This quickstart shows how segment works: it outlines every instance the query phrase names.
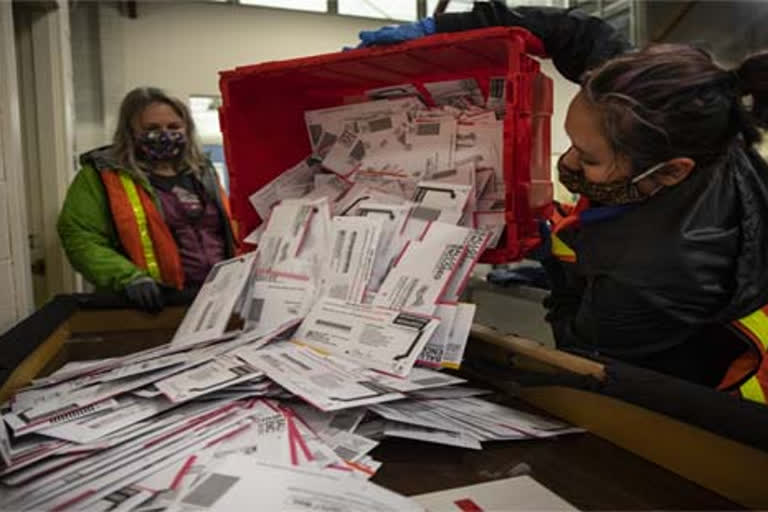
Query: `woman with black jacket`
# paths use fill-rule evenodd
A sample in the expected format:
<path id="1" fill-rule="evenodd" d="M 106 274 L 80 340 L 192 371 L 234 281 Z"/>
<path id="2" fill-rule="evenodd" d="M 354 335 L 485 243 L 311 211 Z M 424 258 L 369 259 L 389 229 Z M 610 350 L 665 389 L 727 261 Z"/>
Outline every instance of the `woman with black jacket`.
<path id="1" fill-rule="evenodd" d="M 569 108 L 565 128 L 573 144 L 557 164 L 560 182 L 582 198 L 565 222 L 552 227 L 561 252 L 543 261 L 553 283 L 548 316 L 559 348 L 618 359 L 698 383 L 738 393 L 748 399 L 764 403 L 768 394 L 768 361 L 763 356 L 768 345 L 768 317 L 762 309 L 768 302 L 768 167 L 752 146 L 760 139 L 757 127 L 768 121 L 768 54 L 756 54 L 731 71 L 719 67 L 707 53 L 688 45 L 656 45 L 637 52 L 603 20 L 563 9 L 524 7 L 510 9 L 498 2 L 477 3 L 472 12 L 440 15 L 411 24 L 361 33 L 362 45 L 394 43 L 419 36 L 499 25 L 523 27 L 541 39 L 559 72 L 582 86 Z M 744 97 L 751 97 L 751 109 L 745 106 Z"/>

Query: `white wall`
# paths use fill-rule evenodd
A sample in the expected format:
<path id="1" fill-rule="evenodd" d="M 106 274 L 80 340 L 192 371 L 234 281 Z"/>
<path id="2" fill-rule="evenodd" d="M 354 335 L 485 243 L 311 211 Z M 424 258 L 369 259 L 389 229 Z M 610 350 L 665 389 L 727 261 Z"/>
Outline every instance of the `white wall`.
<path id="1" fill-rule="evenodd" d="M 3 71 L 0 75 L 0 334 L 32 311 L 32 298 L 29 251 L 27 240 L 26 217 L 23 205 L 24 183 L 21 148 L 19 102 L 12 7 L 9 2 L 0 2 L 0 67 Z"/>
<path id="2" fill-rule="evenodd" d="M 368 19 L 226 4 L 185 2 L 164 2 L 138 3 L 138 18 L 132 19 L 120 14 L 115 6 L 105 2 L 96 3 L 83 2 L 76 4 L 72 15 L 76 102 L 78 113 L 76 149 L 80 152 L 108 141 L 113 128 L 120 100 L 132 88 L 143 85 L 158 86 L 183 99 L 193 95 L 218 95 L 218 72 L 239 66 L 336 51 L 347 45 L 355 45 L 359 30 L 379 28 L 385 22 Z"/>
<path id="3" fill-rule="evenodd" d="M 355 45 L 359 30 L 378 28 L 387 22 L 378 20 L 214 3 L 162 2 L 138 3 L 138 18 L 133 19 L 120 15 L 115 7 L 102 3 L 98 6 L 87 3 L 78 3 L 72 22 L 73 43 L 78 119 L 77 151 L 108 142 L 121 97 L 132 88 L 141 85 L 159 86 L 184 99 L 192 95 L 218 95 L 218 72 L 238 66 L 336 51 L 346 45 Z M 578 87 L 559 76 L 550 62 L 544 62 L 545 72 L 555 80 L 555 106 L 552 124 L 552 152 L 557 156 L 570 145 L 562 128 L 567 105 Z"/>
<path id="4" fill-rule="evenodd" d="M 555 168 L 557 161 L 562 154 L 570 147 L 571 143 L 564 129 L 564 124 L 569 104 L 579 90 L 578 85 L 563 78 L 557 71 L 551 61 L 547 60 L 542 62 L 542 71 L 554 79 L 554 95 L 553 114 L 551 122 L 551 141 L 553 180 L 555 184 L 555 199 L 564 202 L 573 202 L 574 196 L 563 187 L 557 179 Z"/>

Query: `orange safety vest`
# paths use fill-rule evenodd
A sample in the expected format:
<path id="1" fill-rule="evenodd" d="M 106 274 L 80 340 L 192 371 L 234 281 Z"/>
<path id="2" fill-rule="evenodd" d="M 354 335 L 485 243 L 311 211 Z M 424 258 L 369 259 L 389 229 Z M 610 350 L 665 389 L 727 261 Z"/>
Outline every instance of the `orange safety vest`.
<path id="1" fill-rule="evenodd" d="M 729 323 L 731 330 L 746 344 L 747 350 L 732 363 L 717 389 L 732 393 L 748 400 L 768 405 L 768 304 L 762 308 L 742 318 Z M 552 254 L 561 261 L 568 263 L 575 263 L 577 258 L 574 250 L 561 240 L 558 234 L 565 229 L 573 228 L 579 221 L 579 214 L 589 207 L 589 201 L 583 198 L 574 206 L 563 205 L 566 215 L 557 214 L 551 219 L 553 224 L 551 236 Z"/>
<path id="2" fill-rule="evenodd" d="M 740 338 L 748 345 L 749 349 L 732 363 L 726 375 L 718 387 L 721 390 L 733 392 L 746 399 L 768 405 L 768 304 L 762 308 L 746 316 L 731 323 L 732 328 Z"/>
<path id="3" fill-rule="evenodd" d="M 101 170 L 100 175 L 106 189 L 112 215 L 123 250 L 136 266 L 146 271 L 155 280 L 182 290 L 184 283 L 184 273 L 178 248 L 172 234 L 157 208 L 150 194 L 141 186 L 137 186 L 134 180 L 127 172 L 120 170 Z"/>

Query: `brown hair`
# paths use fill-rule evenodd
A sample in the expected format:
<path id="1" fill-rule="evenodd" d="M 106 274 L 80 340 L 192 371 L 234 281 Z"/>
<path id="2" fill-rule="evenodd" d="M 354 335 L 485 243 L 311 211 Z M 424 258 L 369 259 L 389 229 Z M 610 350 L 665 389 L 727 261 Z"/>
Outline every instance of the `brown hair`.
<path id="1" fill-rule="evenodd" d="M 164 103 L 171 107 L 183 121 L 186 127 L 187 144 L 180 160 L 181 166 L 198 173 L 203 171 L 208 164 L 205 156 L 197 140 L 196 130 L 194 122 L 187 106 L 180 100 L 167 94 L 162 89 L 151 87 L 138 87 L 129 92 L 124 98 L 120 107 L 118 122 L 114 133 L 112 151 L 114 157 L 121 167 L 135 174 L 139 175 L 149 170 L 150 164 L 141 160 L 137 157 L 135 144 L 137 135 L 134 131 L 134 123 L 137 117 L 150 105 L 154 103 Z"/>
<path id="2" fill-rule="evenodd" d="M 749 146 L 761 140 L 757 127 L 768 125 L 768 53 L 760 53 L 747 58 L 738 69 L 730 71 L 719 67 L 705 51 L 686 45 L 652 45 L 641 51 L 611 60 L 588 74 L 583 86 L 584 95 L 602 114 L 604 132 L 614 149 L 630 159 L 635 174 L 666 160 L 678 157 L 691 157 L 698 166 L 705 166 L 725 154 L 732 143 L 740 139 Z M 752 95 L 752 108 L 748 111 L 743 100 L 744 95 Z"/>

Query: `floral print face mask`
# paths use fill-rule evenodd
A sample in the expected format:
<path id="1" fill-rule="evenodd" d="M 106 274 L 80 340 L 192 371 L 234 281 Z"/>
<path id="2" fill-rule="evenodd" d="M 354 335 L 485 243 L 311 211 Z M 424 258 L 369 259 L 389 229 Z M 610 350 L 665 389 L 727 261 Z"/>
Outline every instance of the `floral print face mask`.
<path id="1" fill-rule="evenodd" d="M 137 144 L 138 157 L 151 162 L 173 160 L 181 156 L 186 146 L 187 141 L 184 133 L 179 131 L 152 130 L 144 132 L 138 137 Z"/>

